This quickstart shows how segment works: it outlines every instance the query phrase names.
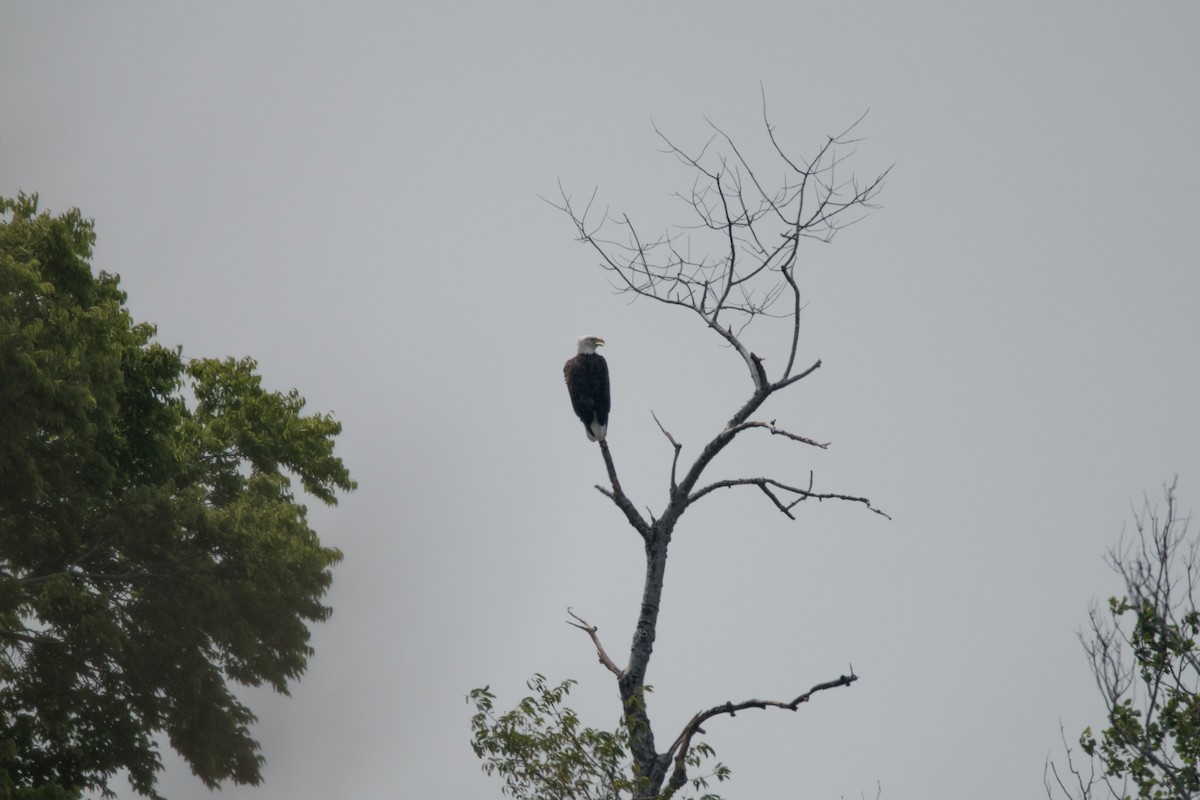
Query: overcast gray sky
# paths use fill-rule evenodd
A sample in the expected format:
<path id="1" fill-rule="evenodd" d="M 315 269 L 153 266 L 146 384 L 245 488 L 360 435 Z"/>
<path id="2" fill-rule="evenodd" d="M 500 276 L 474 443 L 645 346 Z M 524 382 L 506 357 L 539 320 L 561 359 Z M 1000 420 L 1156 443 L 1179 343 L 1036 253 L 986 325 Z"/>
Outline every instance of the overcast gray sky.
<path id="1" fill-rule="evenodd" d="M 812 468 L 819 489 L 868 495 L 894 522 L 847 504 L 806 508 L 790 523 L 753 490 L 712 496 L 676 530 L 654 663 L 651 714 L 668 742 L 695 710 L 729 699 L 786 698 L 855 666 L 860 682 L 817 697 L 797 714 L 755 712 L 711 721 L 708 739 L 734 771 L 728 798 L 873 796 L 878 781 L 885 797 L 1036 797 L 1061 718 L 1070 736 L 1102 718 L 1076 634 L 1091 601 L 1118 589 L 1100 558 L 1130 519 L 1130 503 L 1177 473 L 1185 506 L 1200 504 L 1198 193 L 1199 6 L 1191 3 L 384 3 L 8 4 L 0 5 L 0 194 L 39 191 L 44 209 L 81 208 L 98 227 L 95 267 L 121 274 L 133 313 L 192 356 L 254 355 L 271 387 L 298 387 L 315 411 L 332 411 L 346 425 L 339 449 L 362 487 L 336 510 L 312 509 L 323 540 L 346 551 L 330 594 L 335 616 L 315 631 L 316 656 L 290 699 L 250 693 L 267 761 L 263 788 L 226 788 L 221 797 L 498 798 L 501 784 L 483 777 L 469 748 L 467 690 L 489 682 L 507 708 L 532 672 L 582 681 L 572 700 L 591 725 L 611 727 L 618 712 L 615 689 L 586 638 L 563 623 L 568 605 L 598 625 L 609 650 L 622 661 L 640 598 L 641 542 L 595 488 L 604 466 L 572 415 L 559 371 L 578 334 L 604 335 L 614 384 L 610 439 L 626 489 L 642 507 L 663 502 L 671 454 L 649 415 L 654 410 L 692 457 L 740 403 L 746 389 L 743 365 L 691 316 L 616 296 L 564 217 L 538 199 L 564 185 L 656 229 L 683 218 L 667 196 L 692 178 L 658 149 L 651 121 L 687 149 L 703 145 L 711 118 L 754 154 L 764 153 L 760 83 L 781 143 L 800 156 L 868 110 L 852 165 L 864 177 L 896 164 L 873 216 L 802 255 L 802 358 L 825 366 L 764 411 L 793 430 L 834 444 L 828 453 L 791 447 L 770 436 L 745 444 L 713 477 L 733 476 L 743 463 L 802 480 Z M 211 796 L 177 759 L 168 756 L 162 790 L 174 800 Z"/>

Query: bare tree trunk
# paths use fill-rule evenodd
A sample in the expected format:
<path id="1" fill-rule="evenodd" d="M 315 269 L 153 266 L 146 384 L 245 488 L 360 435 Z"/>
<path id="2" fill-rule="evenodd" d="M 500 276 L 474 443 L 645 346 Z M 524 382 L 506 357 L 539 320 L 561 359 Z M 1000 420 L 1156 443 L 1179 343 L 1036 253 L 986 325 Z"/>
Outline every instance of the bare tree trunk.
<path id="1" fill-rule="evenodd" d="M 645 795 L 652 798 L 662 784 L 666 761 L 657 754 L 653 732 L 646 707 L 644 694 L 645 676 L 649 665 L 655 639 L 666 567 L 670 532 L 661 530 L 660 523 L 654 523 L 646 545 L 646 574 L 642 602 L 631 645 L 628 665 L 618 680 L 621 698 L 631 736 L 631 749 L 634 760 L 636 777 L 648 779 L 650 793 Z"/>

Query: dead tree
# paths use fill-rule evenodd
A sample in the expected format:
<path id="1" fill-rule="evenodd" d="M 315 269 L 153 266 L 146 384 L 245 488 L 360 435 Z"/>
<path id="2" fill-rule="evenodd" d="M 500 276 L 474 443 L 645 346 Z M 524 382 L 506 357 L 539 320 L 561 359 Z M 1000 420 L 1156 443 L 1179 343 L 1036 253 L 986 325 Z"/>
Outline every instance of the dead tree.
<path id="1" fill-rule="evenodd" d="M 785 176 L 779 189 L 769 189 L 730 137 L 712 123 L 712 137 L 698 153 L 688 154 L 660 132 L 667 151 L 694 173 L 691 192 L 677 195 L 689 210 L 690 222 L 648 239 L 627 215 L 598 214 L 594 208 L 595 193 L 584 208 L 577 207 L 565 191 L 554 205 L 569 216 L 581 241 L 593 249 L 618 291 L 690 312 L 736 353 L 749 373 L 748 398 L 680 476 L 680 444 L 655 416 L 655 421 L 674 451 L 669 473 L 669 500 L 658 516 L 644 517 L 622 487 L 608 441 L 599 442 L 609 484 L 595 487 L 619 508 L 643 541 L 646 565 L 643 597 L 626 665 L 620 668 L 605 651 L 593 627 L 577 616 L 572 624 L 590 634 L 602 664 L 617 677 L 640 798 L 680 790 L 689 779 L 687 756 L 693 740 L 708 719 L 748 708 L 776 707 L 794 711 L 819 691 L 852 684 L 857 678 L 853 671 L 815 685 L 791 699 L 725 702 L 697 712 L 665 750 L 658 750 L 644 701 L 643 687 L 654 644 L 669 545 L 677 523 L 690 508 L 718 489 L 756 486 L 774 507 L 791 519 L 800 502 L 838 500 L 857 503 L 886 518 L 866 497 L 815 490 L 812 472 L 804 479 L 787 476 L 754 475 L 704 482 L 705 470 L 739 434 L 761 429 L 797 445 L 827 448 L 828 444 L 783 428 L 773 419 L 754 418 L 764 401 L 816 372 L 822 362 L 797 365 L 802 301 L 795 274 L 803 242 L 830 242 L 839 230 L 861 219 L 873 205 L 888 172 L 862 183 L 842 168 L 856 124 L 840 134 L 827 137 L 809 161 L 787 156 L 764 112 L 766 134 Z M 759 317 L 784 318 L 790 342 L 786 364 L 774 375 L 746 342 L 746 328 Z M 719 241 L 717 255 L 695 255 L 707 235 Z"/>

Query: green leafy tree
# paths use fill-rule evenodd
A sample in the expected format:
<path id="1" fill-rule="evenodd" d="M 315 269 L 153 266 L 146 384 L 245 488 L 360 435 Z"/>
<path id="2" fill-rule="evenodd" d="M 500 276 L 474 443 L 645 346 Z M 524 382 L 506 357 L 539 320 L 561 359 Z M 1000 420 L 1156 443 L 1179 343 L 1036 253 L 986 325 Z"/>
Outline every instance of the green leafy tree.
<path id="1" fill-rule="evenodd" d="M 110 792 L 107 782 L 122 769 L 137 793 L 154 797 L 160 763 L 156 737 L 162 733 L 206 785 L 260 782 L 262 755 L 248 728 L 255 718 L 229 687 L 268 685 L 280 692 L 301 675 L 311 654 L 308 624 L 326 619 L 331 610 L 321 603 L 340 552 L 322 546 L 291 483 L 327 504 L 356 486 L 332 448 L 341 425 L 328 415 L 305 415 L 300 394 L 266 391 L 252 360 L 189 359 L 153 341 L 154 327 L 131 320 L 117 276 L 91 271 L 93 225 L 76 210 L 55 216 L 37 211 L 37 196 L 0 199 L 0 797 L 76 797 L 84 791 Z"/>
<path id="2" fill-rule="evenodd" d="M 862 183 L 844 172 L 842 148 L 852 144 L 851 130 L 826 138 L 810 160 L 788 158 L 767 123 L 772 165 L 754 169 L 733 141 L 715 126 L 709 144 L 692 154 L 663 137 L 665 151 L 681 162 L 690 174 L 690 190 L 680 195 L 688 222 L 649 236 L 625 215 L 598 214 L 590 202 L 580 209 L 565 192 L 556 206 L 568 216 L 579 240 L 590 248 L 620 294 L 685 312 L 745 367 L 745 398 L 689 465 L 679 462 L 683 445 L 654 417 L 673 452 L 664 480 L 666 501 L 657 513 L 633 499 L 620 482 L 612 448 L 613 434 L 598 443 L 608 485 L 596 487 L 618 510 L 637 537 L 645 558 L 644 584 L 627 660 L 621 665 L 608 656 L 595 627 L 572 613 L 572 625 L 588 633 L 601 663 L 615 679 L 621 717 L 619 729 L 607 736 L 580 726 L 576 716 L 560 704 L 569 683 L 550 691 L 539 676 L 530 684 L 535 693 L 507 715 L 493 716 L 490 690 L 476 690 L 469 699 L 476 705 L 474 746 L 486 772 L 504 776 L 506 792 L 516 797 L 664 799 L 706 789 L 709 776 L 719 782 L 728 777 L 728 769 L 720 763 L 701 776 L 712 750 L 702 739 L 707 722 L 749 708 L 776 708 L 795 711 L 819 691 L 852 685 L 859 677 L 852 671 L 802 691 L 788 686 L 786 699 L 726 701 L 698 711 L 664 747 L 652 725 L 645 680 L 653 652 L 669 551 L 678 523 L 694 506 L 719 490 L 753 488 L 789 520 L 802 502 L 831 500 L 857 503 L 886 517 L 867 498 L 815 489 L 811 473 L 803 480 L 755 473 L 712 479 L 714 465 L 733 440 L 767 431 L 775 441 L 823 450 L 829 444 L 792 431 L 775 419 L 758 417 L 762 407 L 820 369 L 820 359 L 805 367 L 800 360 L 799 331 L 803 304 L 795 272 L 807 240 L 831 241 L 839 230 L 863 217 L 881 189 L 886 172 Z M 767 170 L 785 175 L 780 188 L 767 188 L 758 177 Z M 784 323 L 766 328 L 776 335 L 760 338 L 751 323 L 774 318 Z M 769 370 L 763 352 L 778 355 Z M 616 779 L 618 765 L 626 777 Z"/>
<path id="3" fill-rule="evenodd" d="M 1197 643 L 1200 626 L 1200 538 L 1188 531 L 1189 516 L 1179 514 L 1175 482 L 1165 488 L 1165 510 L 1146 499 L 1135 521 L 1136 536 L 1107 553 L 1110 566 L 1123 578 L 1125 594 L 1091 610 L 1089 630 L 1082 640 L 1107 711 L 1106 725 L 1098 734 L 1089 727 L 1080 735 L 1079 746 L 1088 761 L 1078 759 L 1067 745 L 1063 766 L 1048 761 L 1045 772 L 1047 794 L 1094 800 L 1101 797 L 1176 800 L 1200 797 L 1200 648 Z"/>

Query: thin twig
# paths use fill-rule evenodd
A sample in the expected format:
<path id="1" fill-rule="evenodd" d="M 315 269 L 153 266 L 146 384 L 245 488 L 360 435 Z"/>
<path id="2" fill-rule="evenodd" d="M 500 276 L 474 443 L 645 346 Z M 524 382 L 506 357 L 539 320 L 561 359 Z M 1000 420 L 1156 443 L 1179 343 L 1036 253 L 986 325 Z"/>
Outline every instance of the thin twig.
<path id="1" fill-rule="evenodd" d="M 651 410 L 652 416 L 661 431 L 671 444 L 674 450 L 670 476 L 670 484 L 671 492 L 673 495 L 677 488 L 676 477 L 676 471 L 679 455 L 682 447 L 665 428 L 659 420 L 653 410 Z"/>
<path id="2" fill-rule="evenodd" d="M 832 444 L 828 442 L 822 443 L 810 438 L 798 435 L 777 427 L 775 419 L 769 422 L 753 421 L 746 421 L 737 427 L 738 431 L 753 428 L 763 428 L 768 430 L 774 435 L 780 435 L 790 439 L 822 449 L 826 449 Z"/>

